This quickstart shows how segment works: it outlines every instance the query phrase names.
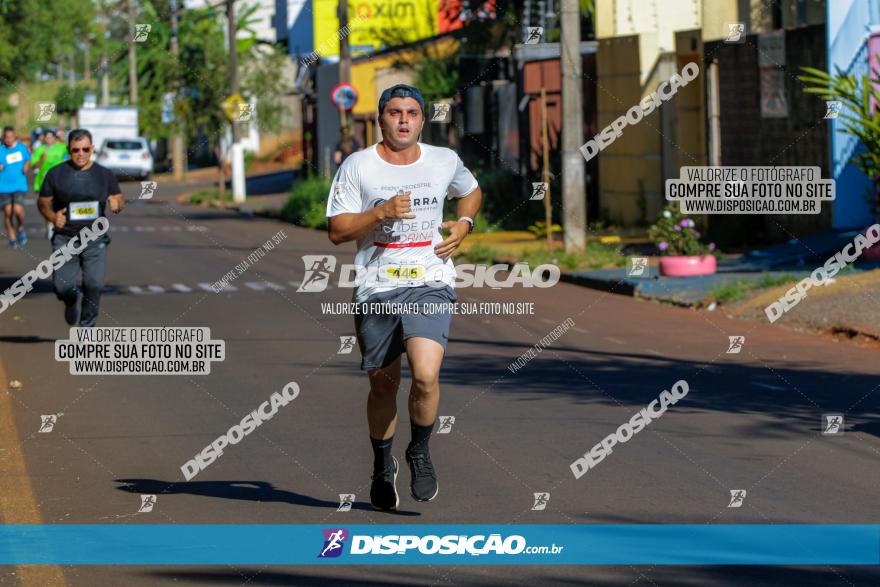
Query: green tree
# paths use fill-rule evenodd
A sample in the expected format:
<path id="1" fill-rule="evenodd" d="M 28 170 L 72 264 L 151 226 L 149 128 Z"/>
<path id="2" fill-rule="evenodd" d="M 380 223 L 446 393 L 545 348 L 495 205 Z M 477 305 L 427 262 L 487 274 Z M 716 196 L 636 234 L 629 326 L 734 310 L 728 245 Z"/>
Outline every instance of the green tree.
<path id="1" fill-rule="evenodd" d="M 261 130 L 270 130 L 280 128 L 282 121 L 284 107 L 282 101 L 285 90 L 284 76 L 280 74 L 285 70 L 289 57 L 285 49 L 276 46 L 254 45 L 245 55 L 242 65 L 242 86 L 246 94 L 257 98 L 256 109 L 257 121 Z"/>
<path id="2" fill-rule="evenodd" d="M 835 75 L 811 67 L 801 67 L 805 74 L 797 78 L 809 86 L 803 92 L 818 95 L 825 100 L 841 101 L 843 107 L 838 116 L 842 123 L 841 132 L 856 137 L 866 149 L 855 156 L 851 160 L 869 179 L 871 186 L 868 196 L 872 215 L 877 217 L 880 206 L 878 200 L 880 193 L 880 106 L 880 92 L 871 76 L 857 76 L 845 73 L 839 69 Z M 880 72 L 874 72 L 876 77 Z"/>
<path id="3" fill-rule="evenodd" d="M 94 20 L 95 6 L 93 0 L 0 0 L 0 85 L 0 89 L 6 91 L 19 82 L 32 80 L 52 63 L 65 62 L 70 52 L 76 49 L 77 41 Z"/>

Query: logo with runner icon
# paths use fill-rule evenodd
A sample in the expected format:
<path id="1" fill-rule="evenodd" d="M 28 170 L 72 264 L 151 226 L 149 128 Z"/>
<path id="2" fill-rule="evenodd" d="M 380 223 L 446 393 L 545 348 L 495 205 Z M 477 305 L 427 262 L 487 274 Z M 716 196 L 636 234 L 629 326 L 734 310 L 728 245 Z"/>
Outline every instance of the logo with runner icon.
<path id="1" fill-rule="evenodd" d="M 343 197 L 347 191 L 347 186 L 346 182 L 338 182 L 334 184 L 333 193 L 333 198 L 335 202 L 340 203 Z M 371 207 L 374 207 L 383 200 L 379 200 L 380 201 L 376 203 Z"/>
<path id="2" fill-rule="evenodd" d="M 350 354 L 353 350 L 356 338 L 350 335 L 340 336 L 340 347 L 336 354 Z"/>
<path id="3" fill-rule="evenodd" d="M 744 346 L 745 340 L 745 336 L 729 336 L 729 347 L 725 354 L 739 354 Z"/>
<path id="4" fill-rule="evenodd" d="M 138 43 L 146 41 L 151 30 L 151 24 L 135 24 L 134 31 L 133 42 L 138 42 Z"/>
<path id="5" fill-rule="evenodd" d="M 329 279 L 335 270 L 336 266 L 336 258 L 331 255 L 303 255 L 303 261 L 305 269 L 305 277 L 296 292 L 314 293 L 325 291 L 329 283 Z"/>
<path id="6" fill-rule="evenodd" d="M 627 275 L 631 277 L 640 277 L 645 276 L 648 272 L 648 257 L 631 257 L 628 259 L 629 265 Z"/>
<path id="7" fill-rule="evenodd" d="M 844 418 L 843 414 L 824 414 L 822 418 L 822 435 L 839 435 L 844 433 Z"/>
<path id="8" fill-rule="evenodd" d="M 140 513 L 148 513 L 152 511 L 156 503 L 156 495 L 141 494 L 141 504 L 138 511 Z"/>
<path id="9" fill-rule="evenodd" d="M 527 34 L 525 37 L 524 44 L 536 44 L 540 42 L 543 35 L 543 27 L 527 27 Z"/>
<path id="10" fill-rule="evenodd" d="M 440 424 L 437 431 L 437 434 L 447 434 L 451 433 L 452 427 L 455 422 L 455 416 L 440 416 Z"/>
<path id="11" fill-rule="evenodd" d="M 826 101 L 826 112 L 823 119 L 834 119 L 838 118 L 841 111 L 842 106 L 842 102 L 838 101 Z"/>
<path id="12" fill-rule="evenodd" d="M 153 196 L 157 188 L 157 181 L 141 181 L 141 193 L 138 199 L 151 199 Z"/>
<path id="13" fill-rule="evenodd" d="M 547 192 L 548 184 L 547 182 L 532 182 L 533 190 L 530 200 L 543 200 Z"/>
<path id="14" fill-rule="evenodd" d="M 745 43 L 745 23 L 737 22 L 735 23 L 726 23 L 728 28 L 728 34 L 724 41 L 726 43 Z"/>
<path id="15" fill-rule="evenodd" d="M 56 104 L 52 102 L 36 102 L 37 111 L 33 119 L 39 122 L 47 122 L 54 119 L 56 112 Z"/>
<path id="16" fill-rule="evenodd" d="M 533 494 L 534 496 L 534 504 L 530 510 L 537 511 L 545 510 L 549 501 L 550 497 L 549 492 L 537 492 Z"/>
<path id="17" fill-rule="evenodd" d="M 445 123 L 449 121 L 450 109 L 451 105 L 447 103 L 433 103 L 432 105 L 433 109 L 431 121 Z"/>
<path id="18" fill-rule="evenodd" d="M 350 511 L 355 500 L 355 494 L 339 494 L 340 502 L 337 511 L 342 512 Z"/>
<path id="19" fill-rule="evenodd" d="M 332 558 L 339 557 L 342 553 L 344 549 L 344 545 L 349 535 L 347 530 L 339 528 L 327 528 L 323 529 L 324 536 L 323 547 L 317 558 Z"/>
<path id="20" fill-rule="evenodd" d="M 738 508 L 742 506 L 746 497 L 747 491 L 745 490 L 730 490 L 730 494 L 731 498 L 729 503 L 728 508 Z"/>
<path id="21" fill-rule="evenodd" d="M 38 431 L 40 433 L 48 433 L 52 431 L 57 420 L 57 415 L 41 415 L 41 425 Z"/>

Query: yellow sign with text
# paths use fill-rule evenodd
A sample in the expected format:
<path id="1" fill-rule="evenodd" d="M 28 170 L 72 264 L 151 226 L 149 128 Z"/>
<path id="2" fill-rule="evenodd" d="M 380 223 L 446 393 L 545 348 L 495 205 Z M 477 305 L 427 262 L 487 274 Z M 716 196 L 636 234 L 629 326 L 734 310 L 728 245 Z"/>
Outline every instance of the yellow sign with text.
<path id="1" fill-rule="evenodd" d="M 340 30 L 337 14 L 338 0 L 314 0 L 313 20 L 314 26 L 314 51 L 319 58 L 338 56 L 340 38 L 348 36 L 352 56 L 370 53 L 385 47 L 407 43 L 431 37 L 437 34 L 438 29 L 437 16 L 439 0 L 348 0 L 349 21 L 347 30 Z"/>
<path id="2" fill-rule="evenodd" d="M 221 103 L 221 107 L 229 120 L 233 122 L 239 120 L 239 113 L 243 105 L 248 104 L 241 95 L 236 93 L 228 97 Z"/>

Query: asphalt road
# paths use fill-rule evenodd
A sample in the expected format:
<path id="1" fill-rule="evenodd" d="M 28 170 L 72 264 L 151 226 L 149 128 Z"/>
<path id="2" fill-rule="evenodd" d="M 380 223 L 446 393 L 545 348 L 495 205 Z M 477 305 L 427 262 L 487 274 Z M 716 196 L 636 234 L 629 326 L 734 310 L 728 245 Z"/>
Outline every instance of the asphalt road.
<path id="1" fill-rule="evenodd" d="M 103 298 L 99 326 L 208 326 L 213 338 L 226 340 L 226 359 L 205 376 L 74 376 L 53 355 L 54 340 L 68 337 L 60 306 L 46 281 L 0 316 L 3 407 L 16 432 L 0 454 L 0 500 L 5 523 L 188 523 L 275 524 L 466 523 L 597 524 L 620 523 L 879 523 L 878 361 L 876 351 L 753 322 L 642 301 L 565 284 L 546 289 L 459 289 L 461 302 L 534 302 L 534 314 L 457 316 L 441 377 L 441 416 L 456 416 L 451 433 L 432 436 L 432 452 L 442 488 L 435 502 L 415 504 L 407 494 L 408 472 L 400 477 L 401 505 L 398 514 L 372 512 L 368 499 L 371 456 L 364 415 L 367 387 L 357 353 L 337 354 L 341 337 L 355 333 L 351 316 L 322 315 L 321 302 L 349 302 L 351 290 L 332 287 L 322 294 L 295 293 L 304 275 L 302 254 L 336 254 L 341 262 L 352 262 L 353 244 L 335 248 L 322 234 L 278 222 L 172 204 L 180 188 L 164 183 L 153 200 L 134 201 L 113 223 L 107 282 L 111 291 Z M 625 585 L 866 585 L 880 582 L 876 567 L 755 567 L 392 566 L 200 567 L 64 566 L 49 580 L 28 579 L 35 569 L 3 567 L 2 584 L 132 585 Z M 301 396 L 190 481 L 184 481 L 180 466 L 291 380 L 300 384 Z M 688 396 L 578 480 L 568 465 L 681 378 L 690 384 Z M 0 251 L 0 291 L 50 253 L 35 208 L 27 208 L 31 241 L 23 251 Z M 219 294 L 209 287 L 281 229 L 288 236 Z M 574 326 L 513 374 L 508 366 L 569 318 Z M 845 413 L 845 435 L 821 435 L 822 414 Z M 409 435 L 405 393 L 399 394 L 401 420 L 395 452 L 400 461 Z M 52 433 L 38 433 L 41 414 L 61 414 Z M 159 495 L 151 513 L 137 513 L 141 494 Z M 337 512 L 340 492 L 357 495 L 351 512 Z M 728 508 L 732 489 L 748 490 L 741 508 Z M 532 511 L 535 492 L 550 492 L 547 509 Z M 729 336 L 746 336 L 741 353 L 728 354 Z M 24 465 L 10 461 L 16 437 Z M 9 494 L 13 487 L 29 487 L 33 497 Z M 135 198 L 140 185 L 128 183 L 124 191 Z M 22 389 L 6 389 L 7 380 L 22 381 Z"/>

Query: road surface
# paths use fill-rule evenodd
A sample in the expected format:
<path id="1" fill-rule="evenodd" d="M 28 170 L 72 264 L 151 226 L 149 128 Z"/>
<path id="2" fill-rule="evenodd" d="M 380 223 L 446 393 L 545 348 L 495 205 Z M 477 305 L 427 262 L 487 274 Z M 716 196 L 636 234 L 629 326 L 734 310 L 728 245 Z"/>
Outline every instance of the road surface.
<path id="1" fill-rule="evenodd" d="M 163 183 L 152 200 L 136 200 L 139 184 L 122 186 L 132 201 L 123 214 L 114 218 L 100 326 L 205 326 L 226 344 L 227 357 L 206 376 L 74 376 L 53 355 L 54 340 L 68 338 L 61 307 L 46 281 L 0 316 L 1 505 L 4 523 L 257 524 L 489 523 L 494 524 L 727 523 L 879 523 L 878 359 L 875 351 L 756 322 L 732 321 L 717 314 L 676 308 L 563 284 L 547 289 L 461 289 L 459 302 L 533 302 L 534 314 L 456 316 L 442 373 L 441 416 L 455 416 L 450 433 L 433 435 L 432 452 L 442 488 L 436 501 L 418 504 L 408 496 L 406 467 L 398 482 L 402 504 L 396 514 L 374 512 L 369 505 L 370 452 L 364 415 L 367 387 L 357 352 L 339 355 L 340 337 L 354 334 L 352 317 L 322 314 L 322 302 L 348 302 L 352 290 L 332 286 L 323 293 L 296 293 L 304 275 L 302 255 L 335 254 L 341 263 L 353 262 L 353 244 L 334 247 L 323 234 L 275 221 L 177 205 L 173 200 L 182 188 Z M 2 568 L 2 584 L 117 585 L 710 585 L 733 584 L 870 585 L 880 581 L 876 567 L 449 566 L 84 566 Z M 301 386 L 298 398 L 187 483 L 179 467 L 290 381 Z M 569 465 L 681 378 L 691 387 L 686 397 L 578 480 Z M 49 255 L 42 224 L 33 206 L 27 208 L 31 241 L 24 250 L 0 252 L 0 291 Z M 210 289 L 215 282 L 281 229 L 287 237 L 218 294 Z M 572 327 L 513 372 L 509 366 L 566 320 Z M 400 461 L 409 434 L 404 391 L 399 396 L 401 418 L 394 450 Z M 821 435 L 822 416 L 833 413 L 845 414 L 845 435 Z M 42 414 L 60 414 L 52 433 L 38 433 Z M 140 494 L 157 494 L 154 511 L 139 514 Z M 351 511 L 338 513 L 339 493 L 356 495 Z M 550 493 L 545 510 L 532 510 L 535 492 Z M 740 353 L 728 353 L 730 336 L 746 336 Z M 747 490 L 741 507 L 729 507 L 731 490 Z M 22 389 L 7 389 L 10 379 L 22 382 Z"/>

